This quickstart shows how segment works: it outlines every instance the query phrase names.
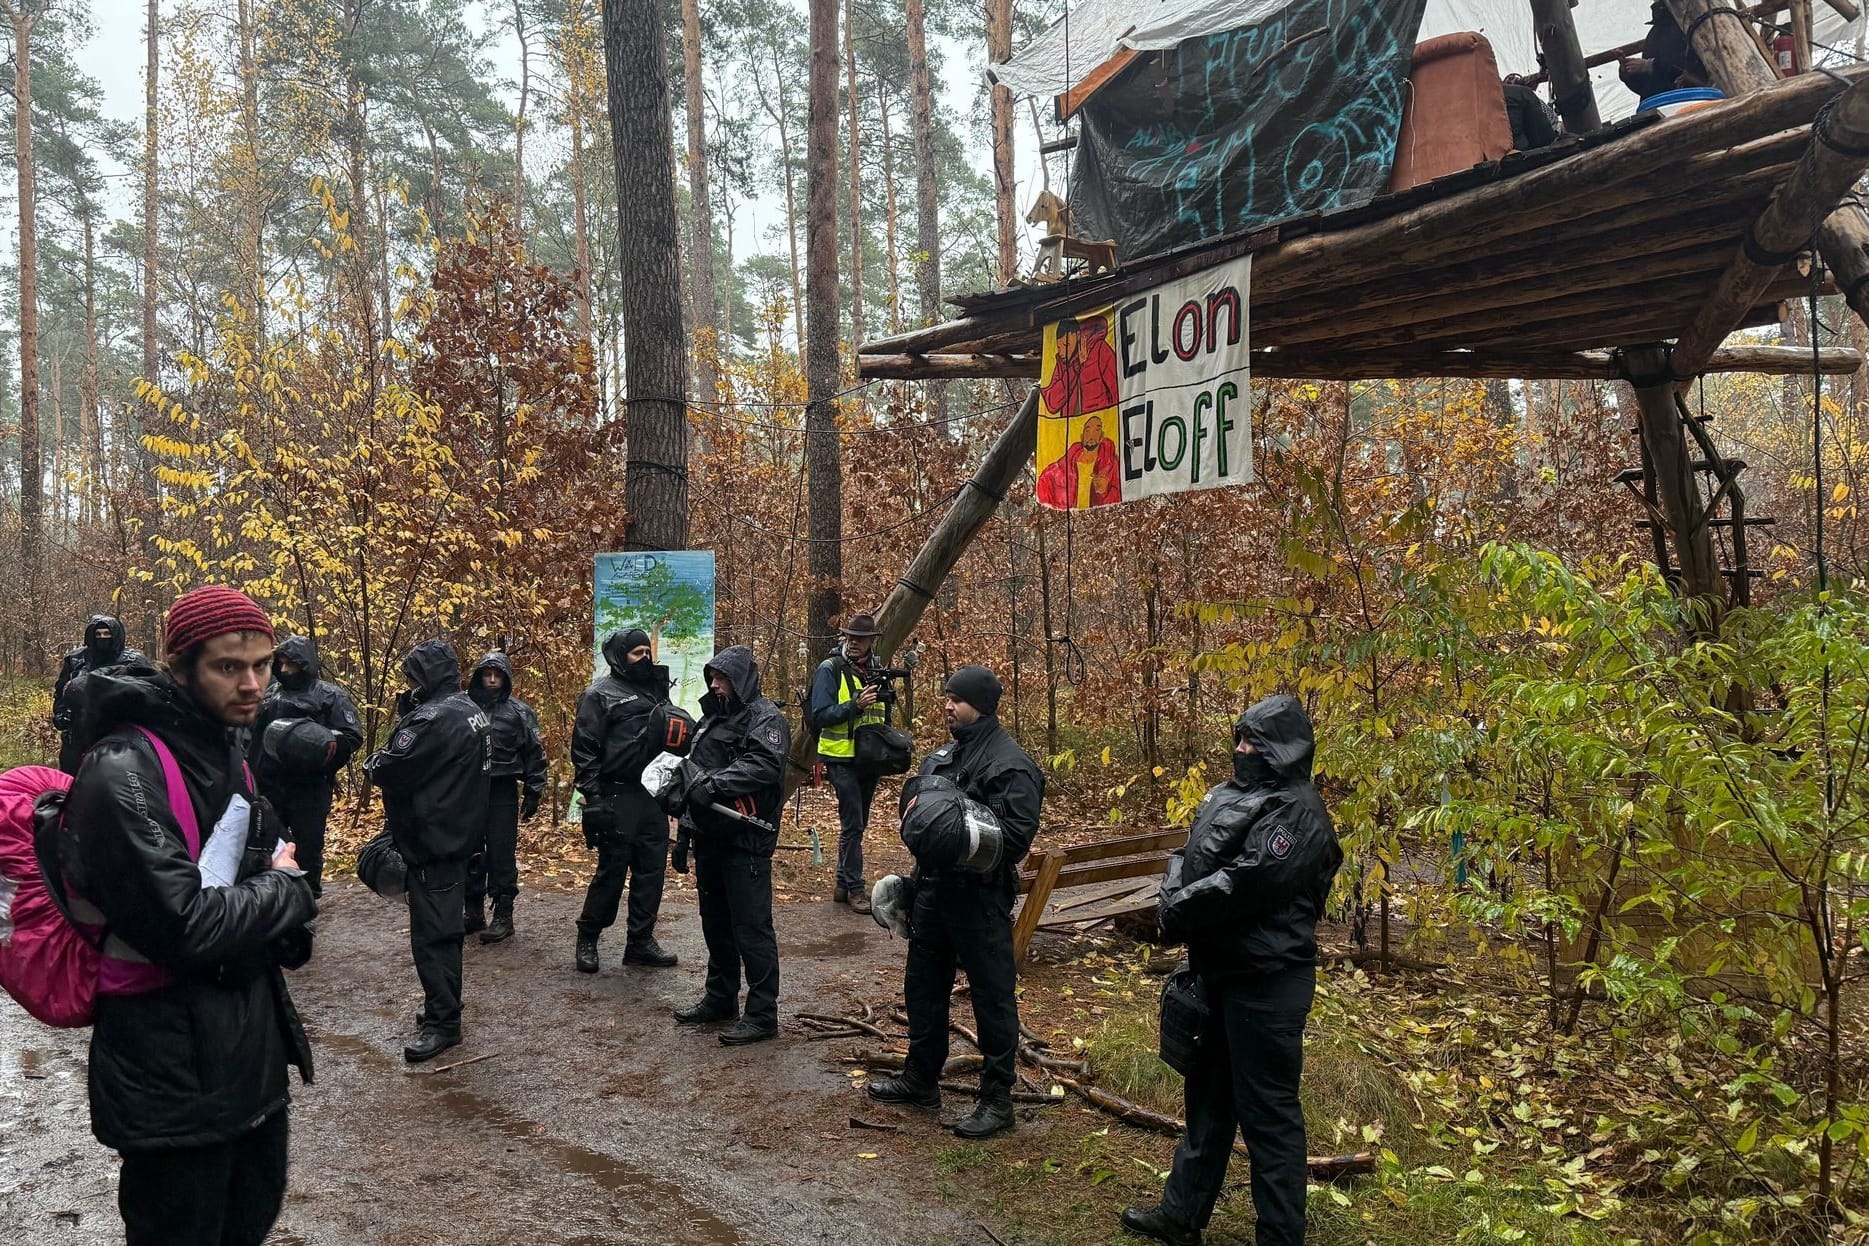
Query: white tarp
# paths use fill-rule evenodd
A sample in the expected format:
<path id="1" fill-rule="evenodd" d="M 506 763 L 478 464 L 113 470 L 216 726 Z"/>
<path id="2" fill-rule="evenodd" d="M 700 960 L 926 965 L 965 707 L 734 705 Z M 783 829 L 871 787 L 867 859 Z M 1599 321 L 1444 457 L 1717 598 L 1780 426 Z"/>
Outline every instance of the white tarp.
<path id="1" fill-rule="evenodd" d="M 1016 50 L 1011 61 L 988 68 L 989 77 L 1020 94 L 1057 96 L 1122 48 L 1150 51 L 1170 48 L 1185 40 L 1253 25 L 1278 12 L 1288 0 L 1069 0 L 1069 15 Z M 1429 0 L 1417 41 L 1459 31 L 1479 31 L 1491 42 L 1501 74 L 1538 72 L 1530 0 Z M 1585 55 L 1639 41 L 1646 32 L 1650 6 L 1642 0 L 1579 0 L 1572 14 Z M 1820 1 L 1813 6 L 1813 41 L 1852 54 L 1868 15 L 1850 23 Z M 1600 114 L 1606 122 L 1634 112 L 1637 98 L 1620 83 L 1614 62 L 1592 70 Z M 1847 58 L 1818 50 L 1819 62 Z"/>

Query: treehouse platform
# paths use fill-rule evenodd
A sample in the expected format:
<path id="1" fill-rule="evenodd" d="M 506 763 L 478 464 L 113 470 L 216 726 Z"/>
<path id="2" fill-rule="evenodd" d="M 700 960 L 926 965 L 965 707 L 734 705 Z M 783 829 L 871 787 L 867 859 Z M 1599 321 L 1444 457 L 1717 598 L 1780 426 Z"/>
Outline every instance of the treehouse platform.
<path id="1" fill-rule="evenodd" d="M 1781 322 L 1783 300 L 1809 296 L 1815 246 L 1820 293 L 1844 293 L 1860 316 L 1869 302 L 1869 228 L 1860 209 L 1845 201 L 1869 160 L 1869 66 L 1784 78 L 1710 108 L 1672 117 L 1645 114 L 1532 152 L 1517 153 L 1346 209 L 1303 216 L 1121 262 L 1113 271 L 1047 284 L 1018 285 L 950 299 L 960 314 L 943 323 L 865 342 L 856 355 L 861 377 L 925 380 L 982 377 L 1039 379 L 1044 325 L 1125 301 L 1159 285 L 1251 253 L 1250 338 L 1256 375 L 1321 379 L 1439 377 L 1656 380 L 1631 370 L 1622 348 L 1664 344 L 1675 381 L 1710 371 L 1810 372 L 1814 355 L 1805 348 L 1721 346 L 1731 330 Z M 1815 356 L 1820 371 L 1845 374 L 1862 366 L 1857 351 L 1828 347 Z"/>

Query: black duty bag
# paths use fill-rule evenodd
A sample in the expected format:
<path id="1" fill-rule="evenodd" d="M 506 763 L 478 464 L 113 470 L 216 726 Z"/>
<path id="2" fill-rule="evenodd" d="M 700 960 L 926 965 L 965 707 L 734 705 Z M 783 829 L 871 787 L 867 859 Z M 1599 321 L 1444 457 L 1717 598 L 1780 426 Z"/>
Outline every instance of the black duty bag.
<path id="1" fill-rule="evenodd" d="M 1186 1077 L 1198 1060 L 1201 1044 L 1201 1032 L 1209 1011 L 1204 987 L 1199 977 L 1184 959 L 1166 979 L 1162 993 L 1160 1011 L 1160 1057 L 1165 1064 Z"/>
<path id="2" fill-rule="evenodd" d="M 913 739 L 907 732 L 886 723 L 874 723 L 857 726 L 854 735 L 855 761 L 860 768 L 877 775 L 896 775 L 908 772 L 912 765 Z"/>

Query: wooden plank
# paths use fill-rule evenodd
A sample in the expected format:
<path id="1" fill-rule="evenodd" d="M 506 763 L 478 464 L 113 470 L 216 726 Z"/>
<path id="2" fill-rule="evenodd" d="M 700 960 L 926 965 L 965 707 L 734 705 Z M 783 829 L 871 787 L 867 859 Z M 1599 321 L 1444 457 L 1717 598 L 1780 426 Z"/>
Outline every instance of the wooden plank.
<path id="1" fill-rule="evenodd" d="M 1189 831 L 1182 829 L 1169 829 L 1162 831 L 1082 843 L 1060 850 L 1070 865 L 1121 857 L 1172 851 L 1186 845 Z"/>
<path id="2" fill-rule="evenodd" d="M 1827 139 L 1815 135 L 1806 153 L 1749 230 L 1750 246 L 1743 245 L 1732 253 L 1710 296 L 1701 304 L 1691 327 L 1673 347 L 1672 364 L 1676 378 L 1696 376 L 1744 312 L 1756 303 L 1784 267 L 1775 257 L 1804 247 L 1869 165 L 1869 156 L 1845 154 L 1840 148 L 1869 151 L 1869 82 L 1857 82 L 1827 107 Z"/>
<path id="3" fill-rule="evenodd" d="M 1159 881 L 1153 881 L 1139 889 L 1121 896 L 1104 898 L 1091 906 L 1073 911 L 1055 910 L 1039 922 L 1038 930 L 1054 930 L 1085 926 L 1113 918 L 1152 911 L 1159 905 Z"/>
<path id="4" fill-rule="evenodd" d="M 1078 83 L 1055 100 L 1057 118 L 1061 122 L 1069 120 L 1088 99 L 1130 65 L 1141 54 L 1137 49 L 1123 47 L 1084 76 Z"/>
<path id="5" fill-rule="evenodd" d="M 1021 967 L 1025 963 L 1030 942 L 1061 873 L 1064 862 L 1063 854 L 1046 852 L 1041 858 L 1034 882 L 1015 922 L 1013 934 L 1015 964 Z"/>

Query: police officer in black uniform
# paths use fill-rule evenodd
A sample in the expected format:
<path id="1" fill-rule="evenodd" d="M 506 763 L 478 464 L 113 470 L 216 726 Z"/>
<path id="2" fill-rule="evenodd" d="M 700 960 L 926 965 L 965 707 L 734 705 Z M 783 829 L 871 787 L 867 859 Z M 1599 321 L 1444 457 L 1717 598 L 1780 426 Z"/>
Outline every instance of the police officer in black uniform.
<path id="1" fill-rule="evenodd" d="M 1035 839 L 1045 784 L 1042 771 L 1000 724 L 996 714 L 1003 688 L 991 670 L 975 665 L 956 669 L 946 682 L 946 712 L 953 741 L 928 755 L 919 773 L 947 777 L 997 818 L 1004 838 L 1000 868 L 987 875 L 917 865 L 905 985 L 910 1045 L 901 1077 L 870 1083 L 869 1095 L 876 1100 L 939 1109 L 939 1076 L 948 1054 L 949 1006 L 958 968 L 967 971 L 983 1062 L 977 1110 L 954 1128 L 961 1137 L 984 1138 L 1011 1127 L 1018 1031 L 1011 910 L 1016 891 L 1016 867 Z"/>
<path id="2" fill-rule="evenodd" d="M 758 667 L 749 648 L 735 645 L 718 653 L 704 670 L 711 691 L 702 700 L 704 717 L 696 732 L 691 759 L 700 776 L 688 790 L 675 857 L 677 872 L 685 872 L 687 847 L 692 842 L 701 920 L 708 953 L 705 994 L 696 1004 L 675 1010 L 677 1022 L 695 1024 L 733 1020 L 738 1015 L 742 970 L 747 988 L 744 1017 L 718 1036 L 723 1045 L 742 1045 L 776 1037 L 779 960 L 772 915 L 771 865 L 783 803 L 783 778 L 790 741 L 790 726 L 776 705 L 762 694 Z M 757 819 L 773 830 L 763 829 L 713 809 L 716 804 Z"/>
<path id="3" fill-rule="evenodd" d="M 274 678 L 253 725 L 249 759 L 260 793 L 268 798 L 296 844 L 299 864 L 316 896 L 321 896 L 325 838 L 337 774 L 364 742 L 362 725 L 353 701 L 339 685 L 323 680 L 314 642 L 308 637 L 290 636 L 276 648 L 274 658 Z"/>
<path id="4" fill-rule="evenodd" d="M 125 646 L 125 625 L 116 616 L 100 613 L 92 615 L 87 623 L 82 644 L 67 650 L 54 686 L 52 722 L 60 736 L 59 769 L 74 776 L 83 751 L 76 742 L 75 734 L 80 722 L 79 696 L 83 676 L 89 671 L 115 665 L 143 664 L 147 661 L 139 651 Z"/>
<path id="5" fill-rule="evenodd" d="M 1187 845 L 1171 856 L 1160 894 L 1160 926 L 1166 937 L 1187 942 L 1189 964 L 1203 987 L 1208 1012 L 1199 1029 L 1198 1052 L 1185 1080 L 1186 1128 L 1159 1206 L 1126 1210 L 1120 1219 L 1125 1230 L 1176 1246 L 1197 1246 L 1221 1192 L 1236 1127 L 1249 1148 L 1257 1246 L 1301 1246 L 1305 1235 L 1306 1139 L 1300 1096 L 1304 1030 L 1316 987 L 1316 925 L 1343 857 L 1329 816 L 1311 780 L 1315 743 L 1312 726 L 1297 699 L 1275 695 L 1251 705 L 1235 724 L 1234 778 L 1211 789 L 1197 811 Z"/>
<path id="6" fill-rule="evenodd" d="M 571 749 L 576 785 L 583 798 L 582 823 L 586 844 L 598 852 L 598 864 L 577 922 L 576 967 L 586 973 L 598 972 L 598 938 L 616 919 L 627 879 L 629 895 L 624 963 L 671 968 L 678 958 L 660 945 L 653 934 L 663 894 L 669 850 L 669 818 L 641 786 L 642 768 L 663 749 L 656 727 L 666 719 L 656 711 L 669 704 L 671 684 L 668 667 L 654 663 L 649 634 L 639 628 L 610 634 L 602 648 L 610 672 L 593 683 L 580 698 Z"/>
<path id="7" fill-rule="evenodd" d="M 466 887 L 464 933 L 479 932 L 481 944 L 497 943 L 514 935 L 513 910 L 519 886 L 516 857 L 518 823 L 537 814 L 548 772 L 537 715 L 525 701 L 513 695 L 513 668 L 504 652 L 486 653 L 473 672 L 467 693 L 489 718 L 492 732 L 491 798 L 486 808 L 480 844 L 470 861 Z M 485 899 L 492 897 L 494 915 L 490 926 L 485 914 Z"/>
<path id="8" fill-rule="evenodd" d="M 468 863 L 482 834 L 490 784 L 492 732 L 488 717 L 460 688 L 459 664 L 451 644 L 437 637 L 414 647 L 400 666 L 411 686 L 398 704 L 402 711 L 387 746 L 369 758 L 368 773 L 383 793 L 387 829 L 406 865 L 412 957 L 426 997 L 417 1036 L 403 1051 L 410 1064 L 425 1061 L 461 1042 L 462 946 Z"/>

